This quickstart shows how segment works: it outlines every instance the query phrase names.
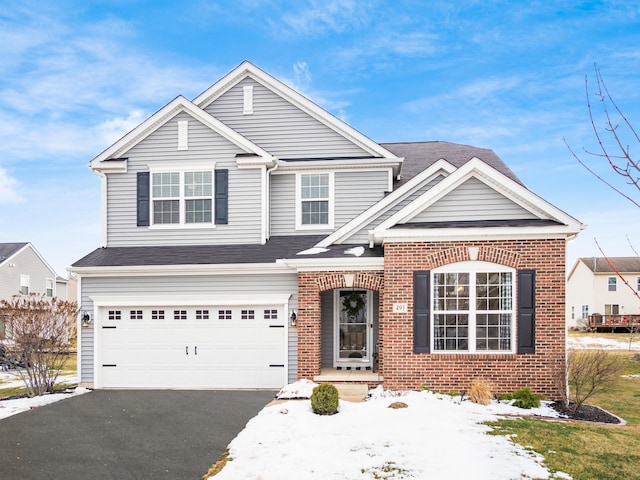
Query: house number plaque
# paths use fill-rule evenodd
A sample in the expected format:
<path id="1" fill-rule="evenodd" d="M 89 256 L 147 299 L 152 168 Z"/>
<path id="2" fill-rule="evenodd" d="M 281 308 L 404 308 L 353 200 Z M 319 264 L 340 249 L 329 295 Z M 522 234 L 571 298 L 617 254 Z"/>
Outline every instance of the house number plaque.
<path id="1" fill-rule="evenodd" d="M 408 307 L 406 303 L 394 303 L 392 307 L 394 313 L 408 313 Z"/>

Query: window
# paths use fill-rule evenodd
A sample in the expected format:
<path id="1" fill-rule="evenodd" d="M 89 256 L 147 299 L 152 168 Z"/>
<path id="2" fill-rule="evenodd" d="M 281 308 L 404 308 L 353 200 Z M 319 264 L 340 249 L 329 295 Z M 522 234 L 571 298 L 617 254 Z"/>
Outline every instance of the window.
<path id="1" fill-rule="evenodd" d="M 109 310 L 108 313 L 108 320 L 121 320 L 121 311 L 119 310 Z"/>
<path id="2" fill-rule="evenodd" d="M 589 306 L 587 305 L 582 305 L 582 317 L 580 317 L 584 319 L 588 318 L 589 312 Z"/>
<path id="3" fill-rule="evenodd" d="M 46 278 L 46 296 L 49 297 L 53 297 L 54 295 L 54 280 L 50 278 Z"/>
<path id="4" fill-rule="evenodd" d="M 571 319 L 574 320 L 575 320 L 575 306 L 571 306 Z"/>
<path id="5" fill-rule="evenodd" d="M 332 228 L 333 224 L 333 173 L 314 173 L 310 174 L 298 174 L 298 195 L 296 224 L 297 228 L 310 228 L 327 227 Z"/>
<path id="6" fill-rule="evenodd" d="M 640 275 L 638 278 L 637 276 L 637 281 L 636 290 L 639 291 L 640 291 Z"/>
<path id="7" fill-rule="evenodd" d="M 187 314 L 186 310 L 174 310 L 174 320 L 186 320 L 187 318 Z"/>
<path id="8" fill-rule="evenodd" d="M 152 314 L 151 316 L 152 320 L 164 320 L 165 318 L 165 311 L 163 310 L 152 310 Z"/>
<path id="9" fill-rule="evenodd" d="M 142 320 L 143 318 L 143 314 L 142 310 L 131 310 L 130 313 L 130 320 Z"/>
<path id="10" fill-rule="evenodd" d="M 196 310 L 196 320 L 208 320 L 209 318 L 209 310 Z"/>
<path id="11" fill-rule="evenodd" d="M 605 315 L 619 315 L 619 305 L 617 304 L 605 304 Z"/>
<path id="12" fill-rule="evenodd" d="M 433 270 L 432 285 L 433 298 L 432 303 L 433 351 L 478 352 L 490 351 L 497 352 L 509 352 L 513 350 L 514 312 L 513 292 L 514 288 L 514 270 L 484 262 L 465 262 L 454 266 L 452 265 Z"/>
<path id="13" fill-rule="evenodd" d="M 171 224 L 212 224 L 213 193 L 212 170 L 205 171 L 173 172 L 152 172 L 152 217 L 154 225 Z"/>
<path id="14" fill-rule="evenodd" d="M 232 320 L 232 311 L 230 310 L 219 310 L 218 313 L 218 319 L 221 320 Z"/>
<path id="15" fill-rule="evenodd" d="M 616 291 L 617 285 L 617 278 L 615 277 L 608 277 L 608 291 Z"/>
<path id="16" fill-rule="evenodd" d="M 23 295 L 28 295 L 30 290 L 30 276 L 28 275 L 20 275 L 20 293 Z"/>
<path id="17" fill-rule="evenodd" d="M 253 310 L 241 310 L 241 319 L 244 320 L 254 320 L 255 318 L 255 311 Z"/>
<path id="18" fill-rule="evenodd" d="M 277 320 L 278 318 L 278 311 L 276 310 L 265 309 L 264 312 L 264 319 L 267 320 Z"/>

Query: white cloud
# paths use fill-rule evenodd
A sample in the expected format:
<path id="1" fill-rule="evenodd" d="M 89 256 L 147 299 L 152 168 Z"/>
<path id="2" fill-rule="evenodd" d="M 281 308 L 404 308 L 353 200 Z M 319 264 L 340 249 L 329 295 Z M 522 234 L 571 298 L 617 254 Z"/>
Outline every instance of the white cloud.
<path id="1" fill-rule="evenodd" d="M 134 109 L 125 117 L 117 117 L 111 118 L 97 125 L 95 129 L 99 138 L 104 145 L 110 145 L 144 121 L 146 117 L 145 112 L 139 109 Z"/>
<path id="2" fill-rule="evenodd" d="M 10 176 L 6 169 L 0 167 L 0 204 L 8 204 L 21 203 L 23 199 L 17 190 L 18 185 L 18 181 L 14 178 Z"/>
<path id="3" fill-rule="evenodd" d="M 349 30 L 362 28 L 370 22 L 370 13 L 374 10 L 370 2 L 366 2 L 351 0 L 331 0 L 329 1 L 312 1 L 310 8 L 284 14 L 282 20 L 293 32 L 307 36 L 326 33 L 327 32 L 342 33 Z"/>

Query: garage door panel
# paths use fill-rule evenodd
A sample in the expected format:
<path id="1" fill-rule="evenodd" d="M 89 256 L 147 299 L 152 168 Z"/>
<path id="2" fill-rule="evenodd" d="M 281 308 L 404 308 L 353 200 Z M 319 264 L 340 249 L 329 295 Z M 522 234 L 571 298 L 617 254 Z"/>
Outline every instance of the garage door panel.
<path id="1" fill-rule="evenodd" d="M 99 360 L 101 371 L 101 386 L 115 388 L 278 388 L 286 383 L 286 330 L 281 307 L 246 307 L 220 310 L 226 315 L 218 315 L 218 307 L 196 308 L 181 307 L 115 308 L 102 312 L 102 323 Z M 154 319 L 150 320 L 153 311 Z"/>

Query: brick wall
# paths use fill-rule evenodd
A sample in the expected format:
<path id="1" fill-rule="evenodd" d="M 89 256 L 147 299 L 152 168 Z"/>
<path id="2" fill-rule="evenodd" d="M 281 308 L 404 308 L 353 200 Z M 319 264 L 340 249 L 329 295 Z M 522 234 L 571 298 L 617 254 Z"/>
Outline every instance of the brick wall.
<path id="1" fill-rule="evenodd" d="M 479 242 L 399 243 L 385 244 L 384 292 L 381 303 L 380 325 L 381 345 L 381 368 L 385 389 L 415 389 L 423 385 L 435 391 L 453 391 L 468 390 L 473 380 L 478 378 L 490 381 L 496 392 L 510 392 L 519 388 L 528 387 L 550 399 L 559 398 L 561 394 L 553 378 L 558 369 L 565 366 L 565 325 L 564 314 L 565 292 L 565 241 L 561 239 L 544 240 L 514 240 Z M 497 263 L 518 269 L 536 269 L 536 348 L 534 354 L 455 354 L 413 353 L 413 271 L 428 270 L 455 262 L 470 260 L 477 256 L 477 260 Z M 406 313 L 394 313 L 391 306 L 395 303 L 406 303 L 410 310 Z"/>

